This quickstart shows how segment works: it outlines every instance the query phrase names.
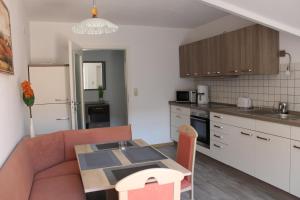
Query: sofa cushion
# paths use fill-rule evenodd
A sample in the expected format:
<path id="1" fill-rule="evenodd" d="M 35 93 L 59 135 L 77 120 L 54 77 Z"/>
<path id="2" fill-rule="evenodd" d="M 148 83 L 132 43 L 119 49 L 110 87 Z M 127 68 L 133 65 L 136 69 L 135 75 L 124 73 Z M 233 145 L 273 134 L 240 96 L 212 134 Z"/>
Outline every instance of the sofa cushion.
<path id="1" fill-rule="evenodd" d="M 27 143 L 29 152 L 35 172 L 35 173 L 49 168 L 64 161 L 64 139 L 63 132 L 58 132 L 54 133 L 43 135 L 38 136 L 34 138 L 31 138 Z"/>
<path id="2" fill-rule="evenodd" d="M 89 129 L 76 131 L 75 130 L 76 134 L 74 134 L 74 131 L 65 131 L 64 133 L 65 147 L 65 160 L 75 160 L 76 158 L 74 147 L 75 145 L 84 144 L 92 144 L 110 142 L 126 140 L 131 140 L 132 136 L 131 131 L 131 127 L 129 126 L 122 126 L 118 127 L 100 128 L 93 129 Z"/>
<path id="3" fill-rule="evenodd" d="M 83 200 L 85 199 L 85 195 L 83 189 L 82 183 L 79 175 L 68 175 L 64 176 L 61 176 L 49 178 L 41 179 L 34 182 L 31 193 L 30 198 L 30 200 Z"/>
<path id="4" fill-rule="evenodd" d="M 72 160 L 74 161 L 67 161 L 59 164 L 47 169 L 36 174 L 34 178 L 37 180 L 45 178 L 49 178 L 58 176 L 71 175 L 73 174 L 78 175 L 80 174 L 79 168 L 77 160 Z"/>
<path id="5" fill-rule="evenodd" d="M 33 169 L 30 159 L 28 155 L 27 148 L 26 143 L 25 145 L 27 139 L 23 139 L 16 147 L 14 151 L 13 150 L 8 160 L 4 164 L 0 170 L 0 200 L 28 200 L 33 180 L 33 174 L 34 176 Z"/>

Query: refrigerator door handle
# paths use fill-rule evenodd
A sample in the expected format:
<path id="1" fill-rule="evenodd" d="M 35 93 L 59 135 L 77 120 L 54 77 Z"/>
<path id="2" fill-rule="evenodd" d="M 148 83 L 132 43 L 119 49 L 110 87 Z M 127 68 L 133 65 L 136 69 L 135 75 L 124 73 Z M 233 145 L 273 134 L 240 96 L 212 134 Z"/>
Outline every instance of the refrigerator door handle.
<path id="1" fill-rule="evenodd" d="M 58 121 L 69 120 L 69 117 L 64 117 L 60 118 L 55 119 Z"/>

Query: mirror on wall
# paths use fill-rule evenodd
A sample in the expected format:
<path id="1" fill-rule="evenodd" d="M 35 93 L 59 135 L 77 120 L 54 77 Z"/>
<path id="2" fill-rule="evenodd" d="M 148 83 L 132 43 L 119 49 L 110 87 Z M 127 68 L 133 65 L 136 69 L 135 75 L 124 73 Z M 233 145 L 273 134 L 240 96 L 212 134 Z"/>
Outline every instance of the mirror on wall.
<path id="1" fill-rule="evenodd" d="M 94 90 L 98 89 L 99 86 L 103 87 L 104 90 L 106 86 L 105 77 L 105 62 L 84 62 L 83 65 L 83 82 L 84 90 Z"/>

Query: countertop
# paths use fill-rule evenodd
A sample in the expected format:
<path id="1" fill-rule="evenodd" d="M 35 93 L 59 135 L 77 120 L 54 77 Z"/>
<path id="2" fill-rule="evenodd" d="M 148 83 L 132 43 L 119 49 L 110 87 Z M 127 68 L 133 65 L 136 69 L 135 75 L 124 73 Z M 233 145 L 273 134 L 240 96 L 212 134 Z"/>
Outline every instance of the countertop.
<path id="1" fill-rule="evenodd" d="M 300 112 L 296 112 L 292 111 L 289 113 L 291 114 L 299 116 L 299 119 L 293 119 L 295 120 L 289 119 L 283 119 L 262 115 L 255 113 L 251 112 L 251 110 L 245 110 L 237 108 L 236 106 L 231 104 L 227 104 L 211 103 L 207 105 L 202 105 L 183 103 L 178 103 L 170 100 L 169 104 L 194 109 L 204 110 L 206 111 L 219 113 L 248 118 L 270 122 L 282 124 L 287 125 L 300 127 Z M 264 108 L 264 110 L 272 112 L 272 110 L 270 109 Z M 258 108 L 254 108 L 254 109 L 259 110 Z"/>

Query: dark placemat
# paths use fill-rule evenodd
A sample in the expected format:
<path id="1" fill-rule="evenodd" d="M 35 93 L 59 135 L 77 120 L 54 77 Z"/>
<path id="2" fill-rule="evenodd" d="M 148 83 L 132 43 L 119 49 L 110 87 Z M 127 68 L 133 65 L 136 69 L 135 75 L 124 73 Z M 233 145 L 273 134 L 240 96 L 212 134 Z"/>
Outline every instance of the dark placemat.
<path id="1" fill-rule="evenodd" d="M 121 164 L 120 162 L 111 150 L 101 150 L 103 151 L 92 152 L 94 153 L 79 154 L 78 156 L 81 170 L 85 170 L 101 168 L 116 166 L 120 166 Z"/>
<path id="2" fill-rule="evenodd" d="M 119 142 L 113 142 L 113 143 L 97 144 L 92 144 L 91 146 L 94 151 L 97 151 L 107 149 L 118 149 L 119 147 Z M 127 145 L 125 146 L 130 147 L 137 146 L 135 142 L 133 141 L 126 141 L 126 143 Z"/>
<path id="3" fill-rule="evenodd" d="M 136 172 L 147 169 L 156 168 L 167 168 L 165 165 L 160 162 L 153 162 L 151 163 L 147 163 L 132 165 L 123 167 L 119 167 L 109 168 L 104 169 L 104 171 L 111 185 L 115 185 L 118 181 Z"/>
<path id="4" fill-rule="evenodd" d="M 131 163 L 134 163 L 147 162 L 159 160 L 168 159 L 168 158 L 150 146 L 145 146 L 147 147 L 141 147 L 129 148 L 125 150 L 127 151 L 123 151 L 123 153 Z"/>

